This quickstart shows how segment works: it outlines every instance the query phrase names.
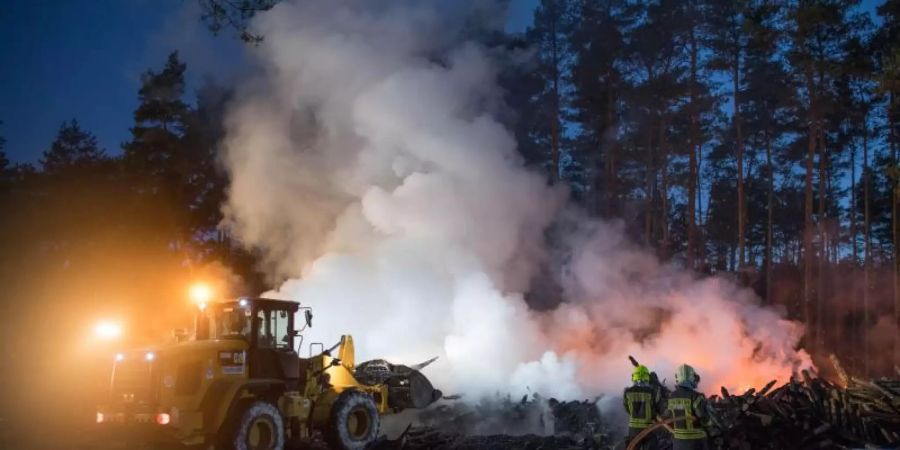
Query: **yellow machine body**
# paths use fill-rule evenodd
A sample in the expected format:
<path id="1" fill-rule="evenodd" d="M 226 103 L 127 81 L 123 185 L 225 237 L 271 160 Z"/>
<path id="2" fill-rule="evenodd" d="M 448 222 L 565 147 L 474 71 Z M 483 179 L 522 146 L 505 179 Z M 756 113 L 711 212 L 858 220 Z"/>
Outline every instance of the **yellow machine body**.
<path id="1" fill-rule="evenodd" d="M 311 358 L 296 358 L 299 376 L 292 378 L 251 376 L 251 343 L 241 339 L 194 339 L 118 355 L 114 366 L 109 400 L 98 408 L 98 422 L 107 427 L 150 430 L 158 438 L 187 445 L 202 445 L 215 444 L 241 406 L 258 399 L 276 406 L 284 421 L 285 433 L 288 440 L 309 438 L 314 430 L 325 430 L 331 418 L 332 406 L 342 392 L 353 389 L 371 396 L 379 414 L 391 413 L 386 385 L 364 385 L 354 377 L 355 353 L 352 337 L 345 334 L 334 348 Z"/>

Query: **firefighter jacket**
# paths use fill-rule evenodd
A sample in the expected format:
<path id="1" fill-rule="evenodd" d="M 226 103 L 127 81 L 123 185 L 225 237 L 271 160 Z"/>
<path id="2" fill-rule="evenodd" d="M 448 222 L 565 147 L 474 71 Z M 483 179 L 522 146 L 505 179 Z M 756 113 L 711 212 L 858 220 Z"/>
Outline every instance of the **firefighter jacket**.
<path id="1" fill-rule="evenodd" d="M 624 390 L 623 399 L 625 409 L 629 415 L 629 428 L 634 429 L 643 429 L 651 426 L 654 422 L 657 416 L 664 412 L 665 403 L 660 389 L 656 386 L 644 383 L 636 383 Z"/>
<path id="2" fill-rule="evenodd" d="M 667 416 L 675 418 L 672 425 L 674 438 L 679 440 L 705 439 L 707 437 L 706 428 L 709 420 L 707 400 L 703 394 L 682 386 L 678 386 L 675 391 L 671 393 L 667 402 Z"/>

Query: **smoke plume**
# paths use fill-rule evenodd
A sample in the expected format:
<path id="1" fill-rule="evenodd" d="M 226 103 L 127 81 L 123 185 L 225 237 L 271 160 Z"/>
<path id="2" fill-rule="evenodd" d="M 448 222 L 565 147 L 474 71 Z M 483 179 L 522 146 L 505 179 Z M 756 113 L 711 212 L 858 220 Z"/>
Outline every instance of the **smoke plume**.
<path id="1" fill-rule="evenodd" d="M 342 333 L 354 334 L 358 361 L 376 356 L 409 364 L 440 355 L 427 372 L 439 388 L 476 398 L 498 392 L 536 392 L 568 399 L 621 389 L 628 381 L 630 353 L 670 380 L 675 366 L 687 361 L 699 369 L 705 389 L 759 385 L 773 378 L 786 379 L 798 365 L 809 363 L 806 353 L 794 351 L 802 329 L 759 306 L 751 294 L 717 278 L 697 280 L 630 244 L 618 224 L 590 220 L 568 201 L 564 189 L 548 187 L 543 177 L 525 168 L 511 133 L 496 119 L 504 109 L 491 51 L 466 38 L 475 22 L 481 27 L 502 26 L 502 9 L 489 5 L 460 7 L 459 2 L 375 1 L 335 1 L 285 2 L 255 20 L 254 26 L 266 39 L 255 51 L 263 68 L 259 77 L 243 87 L 229 117 L 224 161 L 232 179 L 225 213 L 235 234 L 249 247 L 261 249 L 268 273 L 286 280 L 272 294 L 314 307 L 314 327 L 306 333 L 306 342 L 334 343 Z M 542 267 L 552 267 L 562 291 L 562 304 L 548 312 L 530 309 L 524 297 Z M 548 246 L 549 229 L 561 237 Z"/>

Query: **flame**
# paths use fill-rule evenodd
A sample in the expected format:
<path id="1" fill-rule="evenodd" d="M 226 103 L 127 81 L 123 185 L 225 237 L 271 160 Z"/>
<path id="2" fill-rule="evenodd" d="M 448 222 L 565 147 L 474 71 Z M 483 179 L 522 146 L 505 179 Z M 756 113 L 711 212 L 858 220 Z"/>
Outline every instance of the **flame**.
<path id="1" fill-rule="evenodd" d="M 632 367 L 627 356 L 632 355 L 641 363 L 657 373 L 660 380 L 673 388 L 675 368 L 681 364 L 690 364 L 702 378 L 698 389 L 708 394 L 717 394 L 723 386 L 732 393 L 742 393 L 751 388 L 759 389 L 774 380 L 779 384 L 786 382 L 799 368 L 812 366 L 809 355 L 801 350 L 795 350 L 762 331 L 754 333 L 742 319 L 738 310 L 731 310 L 726 300 L 714 299 L 710 303 L 717 305 L 719 315 L 683 319 L 680 315 L 692 314 L 694 310 L 680 306 L 672 316 L 649 315 L 623 325 L 608 318 L 615 313 L 590 305 L 569 305 L 547 319 L 544 327 L 554 351 L 560 355 L 571 355 L 578 363 L 578 384 L 592 387 L 598 391 L 611 392 L 629 384 Z M 665 304 L 678 304 L 682 299 L 667 299 Z"/>

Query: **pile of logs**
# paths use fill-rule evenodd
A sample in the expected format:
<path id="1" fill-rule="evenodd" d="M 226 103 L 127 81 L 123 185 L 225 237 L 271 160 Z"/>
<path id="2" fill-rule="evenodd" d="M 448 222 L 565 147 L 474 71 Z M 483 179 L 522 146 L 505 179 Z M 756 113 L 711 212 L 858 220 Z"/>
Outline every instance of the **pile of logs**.
<path id="1" fill-rule="evenodd" d="M 734 394 L 723 388 L 720 394 L 709 397 L 710 416 L 714 418 L 710 432 L 711 449 L 850 449 L 855 448 L 900 449 L 900 380 L 881 379 L 868 381 L 847 376 L 834 359 L 838 375 L 834 382 L 804 372 L 779 387 L 774 380 L 759 390 L 751 389 L 741 394 Z M 607 449 L 622 448 L 622 438 L 614 438 L 609 430 L 624 427 L 624 423 L 603 423 L 595 401 L 564 402 L 535 396 L 515 401 L 508 398 L 472 405 L 463 402 L 435 405 L 424 411 L 399 439 L 381 441 L 377 449 L 492 449 L 511 448 L 534 449 Z M 661 448 L 670 448 L 671 440 L 667 432 L 661 429 Z"/>
<path id="2" fill-rule="evenodd" d="M 836 363 L 843 386 L 820 378 L 814 378 L 806 371 L 786 384 L 773 389 L 775 382 L 771 382 L 759 391 L 751 389 L 740 395 L 733 395 L 723 388 L 720 396 L 711 396 L 710 401 L 720 433 L 713 438 L 714 447 L 728 449 L 883 448 L 900 448 L 900 380 L 879 380 L 867 381 L 846 376 Z"/>

